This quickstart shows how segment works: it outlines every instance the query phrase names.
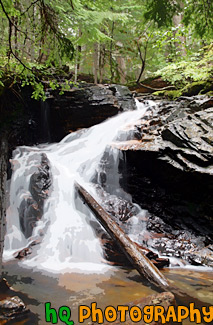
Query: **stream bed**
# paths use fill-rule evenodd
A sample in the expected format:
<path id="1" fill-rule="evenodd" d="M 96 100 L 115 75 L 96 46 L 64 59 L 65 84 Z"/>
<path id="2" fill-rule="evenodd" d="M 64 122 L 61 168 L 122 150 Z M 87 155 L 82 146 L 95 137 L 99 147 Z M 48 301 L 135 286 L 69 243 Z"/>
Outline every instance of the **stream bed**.
<path id="1" fill-rule="evenodd" d="M 57 275 L 49 274 L 45 274 L 21 267 L 16 261 L 8 262 L 5 266 L 5 275 L 12 286 L 15 290 L 21 292 L 21 296 L 26 303 L 28 308 L 39 318 L 33 316 L 26 322 L 16 322 L 10 324 L 38 324 L 42 325 L 45 324 L 45 302 L 51 302 L 51 307 L 58 309 L 60 306 L 65 305 L 71 308 L 72 313 L 71 317 L 75 324 L 78 324 L 78 305 L 85 305 L 89 306 L 93 302 L 97 302 L 97 305 L 100 309 L 110 305 L 117 307 L 117 305 L 126 304 L 147 296 L 156 293 L 151 287 L 143 284 L 138 273 L 134 270 L 116 267 L 108 267 L 108 271 L 101 274 L 68 273 Z M 213 270 L 200 267 L 193 267 L 189 268 L 167 268 L 163 270 L 163 274 L 177 286 L 189 295 L 202 301 L 204 307 L 206 303 L 212 305 L 213 297 Z M 192 324 L 186 319 L 183 324 Z M 86 320 L 83 324 L 90 324 Z"/>

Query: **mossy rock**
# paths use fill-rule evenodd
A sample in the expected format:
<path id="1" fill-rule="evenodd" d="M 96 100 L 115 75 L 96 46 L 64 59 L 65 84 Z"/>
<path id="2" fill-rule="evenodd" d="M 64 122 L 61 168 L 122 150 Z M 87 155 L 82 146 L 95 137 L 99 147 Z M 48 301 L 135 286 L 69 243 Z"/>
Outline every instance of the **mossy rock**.
<path id="1" fill-rule="evenodd" d="M 160 90 L 162 91 L 157 91 L 152 94 L 156 96 L 160 96 L 164 97 L 166 92 L 165 90 Z"/>
<path id="2" fill-rule="evenodd" d="M 204 94 L 208 92 L 209 91 L 213 90 L 213 87 L 212 82 L 208 81 L 196 81 L 198 82 L 193 82 L 185 86 L 182 91 L 182 95 L 187 96 L 194 96 L 199 94 Z"/>
<path id="3" fill-rule="evenodd" d="M 205 94 L 206 95 L 209 97 L 213 97 L 213 91 L 210 91 Z"/>
<path id="4" fill-rule="evenodd" d="M 209 80 L 211 81 L 207 81 L 203 90 L 202 89 L 200 93 L 202 94 L 206 94 L 207 92 L 211 92 L 212 91 L 213 93 L 213 80 Z"/>
<path id="5" fill-rule="evenodd" d="M 165 97 L 172 100 L 176 99 L 182 95 L 181 90 L 161 90 L 163 91 L 158 91 L 153 93 L 153 95 Z"/>

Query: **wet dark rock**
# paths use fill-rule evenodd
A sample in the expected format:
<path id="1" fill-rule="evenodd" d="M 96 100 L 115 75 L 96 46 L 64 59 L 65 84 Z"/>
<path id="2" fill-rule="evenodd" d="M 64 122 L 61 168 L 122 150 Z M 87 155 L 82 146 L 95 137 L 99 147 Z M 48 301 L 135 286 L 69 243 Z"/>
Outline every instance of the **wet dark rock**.
<path id="1" fill-rule="evenodd" d="M 17 296 L 13 296 L 15 297 L 7 297 L 6 299 L 0 300 L 0 320 L 7 320 L 18 319 L 24 317 L 29 311 L 26 307 L 22 300 Z"/>
<path id="2" fill-rule="evenodd" d="M 50 112 L 50 130 L 51 136 L 54 141 L 60 140 L 71 131 L 74 131 L 81 128 L 89 127 L 104 121 L 106 119 L 115 115 L 124 110 L 136 108 L 132 94 L 126 86 L 112 85 L 83 85 L 79 88 L 75 88 L 65 92 L 62 96 L 57 94 L 55 91 L 53 94 L 53 98 L 49 99 Z"/>
<path id="3" fill-rule="evenodd" d="M 168 224 L 161 219 L 161 218 L 146 211 L 141 211 L 129 201 L 115 195 L 111 195 L 105 191 L 99 186 L 96 187 L 98 193 L 101 205 L 112 217 L 112 218 L 138 245 L 139 249 L 142 249 L 145 255 L 159 268 L 170 266 L 170 261 L 167 257 L 174 257 L 180 259 L 179 265 L 189 263 L 191 264 L 211 266 L 213 258 L 212 253 L 212 245 L 209 245 L 207 250 L 206 246 L 212 240 L 206 236 L 198 236 L 193 231 L 176 229 L 176 227 Z M 112 263 L 116 265 L 129 265 L 128 261 L 123 255 L 119 248 L 116 244 L 106 233 L 102 233 L 101 240 L 104 247 L 105 258 Z M 153 252 L 158 252 L 160 256 L 165 257 L 160 260 L 159 255 Z"/>
<path id="4" fill-rule="evenodd" d="M 212 128 L 213 108 L 210 107 L 212 99 L 206 98 L 202 96 L 197 97 L 177 102 L 159 102 L 141 121 L 141 139 L 120 144 L 118 143 L 117 147 L 122 150 L 125 157 L 125 165 L 120 160 L 120 169 L 123 173 L 121 183 L 126 192 L 132 194 L 133 200 L 144 208 L 163 219 L 169 225 L 178 230 L 191 230 L 198 235 L 202 235 L 207 236 L 207 241 L 212 238 L 213 214 L 212 196 L 213 180 L 213 152 L 212 139 L 213 133 Z M 138 137 L 138 125 L 137 127 L 137 139 Z"/>
<path id="5" fill-rule="evenodd" d="M 142 242 L 144 245 L 144 238 L 140 239 L 140 234 L 145 227 L 145 221 L 147 221 L 147 218 L 145 214 L 140 215 L 139 212 L 140 210 L 130 202 L 122 198 L 115 195 L 111 195 L 105 191 L 99 186 L 96 186 L 96 188 L 100 201 L 101 206 L 107 211 L 112 218 L 120 227 L 127 235 L 133 235 L 133 240 L 137 245 L 139 250 L 142 250 L 145 256 L 149 258 L 158 269 L 171 265 L 168 258 L 159 258 L 158 254 L 151 251 L 148 247 L 148 245 L 142 246 Z M 105 259 L 114 265 L 127 266 L 131 267 L 131 264 L 125 256 L 117 244 L 106 232 L 102 232 L 100 237 L 103 248 Z M 136 219 L 133 221 L 134 217 Z"/>
<path id="6" fill-rule="evenodd" d="M 43 208 L 45 200 L 48 198 L 51 185 L 51 179 L 49 163 L 47 156 L 43 153 L 41 156 L 41 162 L 39 167 L 38 165 L 37 171 L 33 173 L 31 177 L 30 182 L 29 190 L 31 195 L 23 199 L 19 207 L 19 216 L 21 229 L 26 238 L 29 238 L 32 234 L 34 228 L 38 220 L 40 220 L 43 214 Z"/>
<path id="7" fill-rule="evenodd" d="M 211 267 L 213 267 L 213 256 L 212 245 L 207 246 L 199 250 L 192 248 L 189 252 L 185 253 L 188 255 L 188 260 L 194 265 L 205 265 Z"/>
<path id="8" fill-rule="evenodd" d="M 212 244 L 213 212 L 212 198 L 213 180 L 213 144 L 212 140 L 213 134 L 212 128 L 213 117 L 212 98 L 197 96 L 193 98 L 185 97 L 176 102 L 164 101 L 157 102 L 155 106 L 148 110 L 141 122 L 141 126 L 135 126 L 135 140 L 117 143 L 116 147 L 122 150 L 124 159 L 120 159 L 121 185 L 126 192 L 131 194 L 134 202 L 138 203 L 141 207 L 149 211 L 146 216 L 146 228 L 149 232 L 149 236 L 144 232 L 136 234 L 136 241 L 158 252 L 163 256 L 177 257 L 192 264 L 203 265 L 212 265 L 212 251 L 208 247 Z M 131 217 L 127 222 L 131 222 Z"/>
<path id="9" fill-rule="evenodd" d="M 36 172 L 31 176 L 29 189 L 31 194 L 33 198 L 38 204 L 48 197 L 48 191 L 51 185 L 51 181 L 49 169 L 50 169 L 49 164 L 48 158 L 47 158 L 46 154 L 43 153 L 41 156 L 41 164 L 38 168 L 38 171 Z"/>
<path id="10" fill-rule="evenodd" d="M 136 105 L 134 100 L 132 94 L 126 86 L 118 85 L 110 85 L 109 88 L 113 93 L 114 96 L 116 97 L 121 110 L 126 111 L 134 109 L 136 109 Z"/>
<path id="11" fill-rule="evenodd" d="M 30 86 L 21 87 L 18 82 L 13 86 L 14 91 L 7 89 L 1 97 L 2 108 L 0 128 L 6 128 L 9 132 L 9 156 L 12 156 L 12 152 L 17 146 L 26 145 L 32 145 L 42 143 L 59 141 L 71 131 L 92 126 L 103 121 L 108 118 L 113 116 L 126 109 L 135 109 L 135 104 L 132 94 L 127 87 L 117 85 L 113 85 L 111 90 L 109 85 L 80 84 L 78 88 L 74 88 L 69 91 L 65 91 L 61 96 L 59 92 L 46 89 L 47 100 L 43 103 L 31 98 L 33 90 Z M 8 174 L 11 173 L 10 166 L 8 164 Z"/>

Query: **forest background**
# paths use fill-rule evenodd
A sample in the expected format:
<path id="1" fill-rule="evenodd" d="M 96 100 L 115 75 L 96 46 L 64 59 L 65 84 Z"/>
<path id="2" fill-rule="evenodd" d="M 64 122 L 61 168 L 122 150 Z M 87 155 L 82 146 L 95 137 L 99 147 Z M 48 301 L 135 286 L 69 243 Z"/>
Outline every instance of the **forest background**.
<path id="1" fill-rule="evenodd" d="M 212 16 L 213 2 L 209 0 L 90 0 L 37 0 L 33 1 L 25 0 L 0 0 L 0 94 L 6 88 L 12 88 L 15 83 L 19 82 L 22 86 L 29 85 L 33 86 L 33 98 L 45 100 L 45 82 L 53 89 L 59 88 L 62 92 L 80 80 L 92 80 L 96 83 L 118 83 L 130 85 L 140 83 L 144 78 L 161 76 L 177 88 L 183 87 L 192 82 L 203 82 L 210 81 L 212 77 L 212 59 L 213 51 L 212 47 L 213 21 Z"/>

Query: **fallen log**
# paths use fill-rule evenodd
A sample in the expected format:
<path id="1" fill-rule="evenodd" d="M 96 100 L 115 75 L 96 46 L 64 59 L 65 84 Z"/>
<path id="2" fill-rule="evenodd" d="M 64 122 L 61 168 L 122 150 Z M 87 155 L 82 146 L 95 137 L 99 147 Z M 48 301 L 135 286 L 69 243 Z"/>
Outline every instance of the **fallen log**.
<path id="1" fill-rule="evenodd" d="M 123 231 L 112 219 L 111 217 L 98 203 L 84 188 L 77 183 L 74 184 L 78 192 L 83 199 L 90 208 L 96 217 L 105 229 L 110 235 L 117 243 L 123 252 L 134 267 L 139 273 L 142 276 L 158 288 L 164 290 L 168 290 L 169 284 L 167 280 L 152 262 L 144 255 L 142 251 Z"/>
<path id="2" fill-rule="evenodd" d="M 190 302 L 194 302 L 196 307 L 200 309 L 204 306 L 208 307 L 211 305 L 202 301 L 197 298 L 191 296 L 191 295 L 175 286 L 174 284 L 167 280 L 157 268 L 144 254 L 138 245 L 130 240 L 130 239 L 117 224 L 113 221 L 111 217 L 97 202 L 84 188 L 77 183 L 74 184 L 79 194 L 90 208 L 99 221 L 112 238 L 115 240 L 121 249 L 133 266 L 138 271 L 141 276 L 145 278 L 149 281 L 158 289 L 165 291 L 169 291 L 174 294 L 178 304 L 188 306 Z"/>

